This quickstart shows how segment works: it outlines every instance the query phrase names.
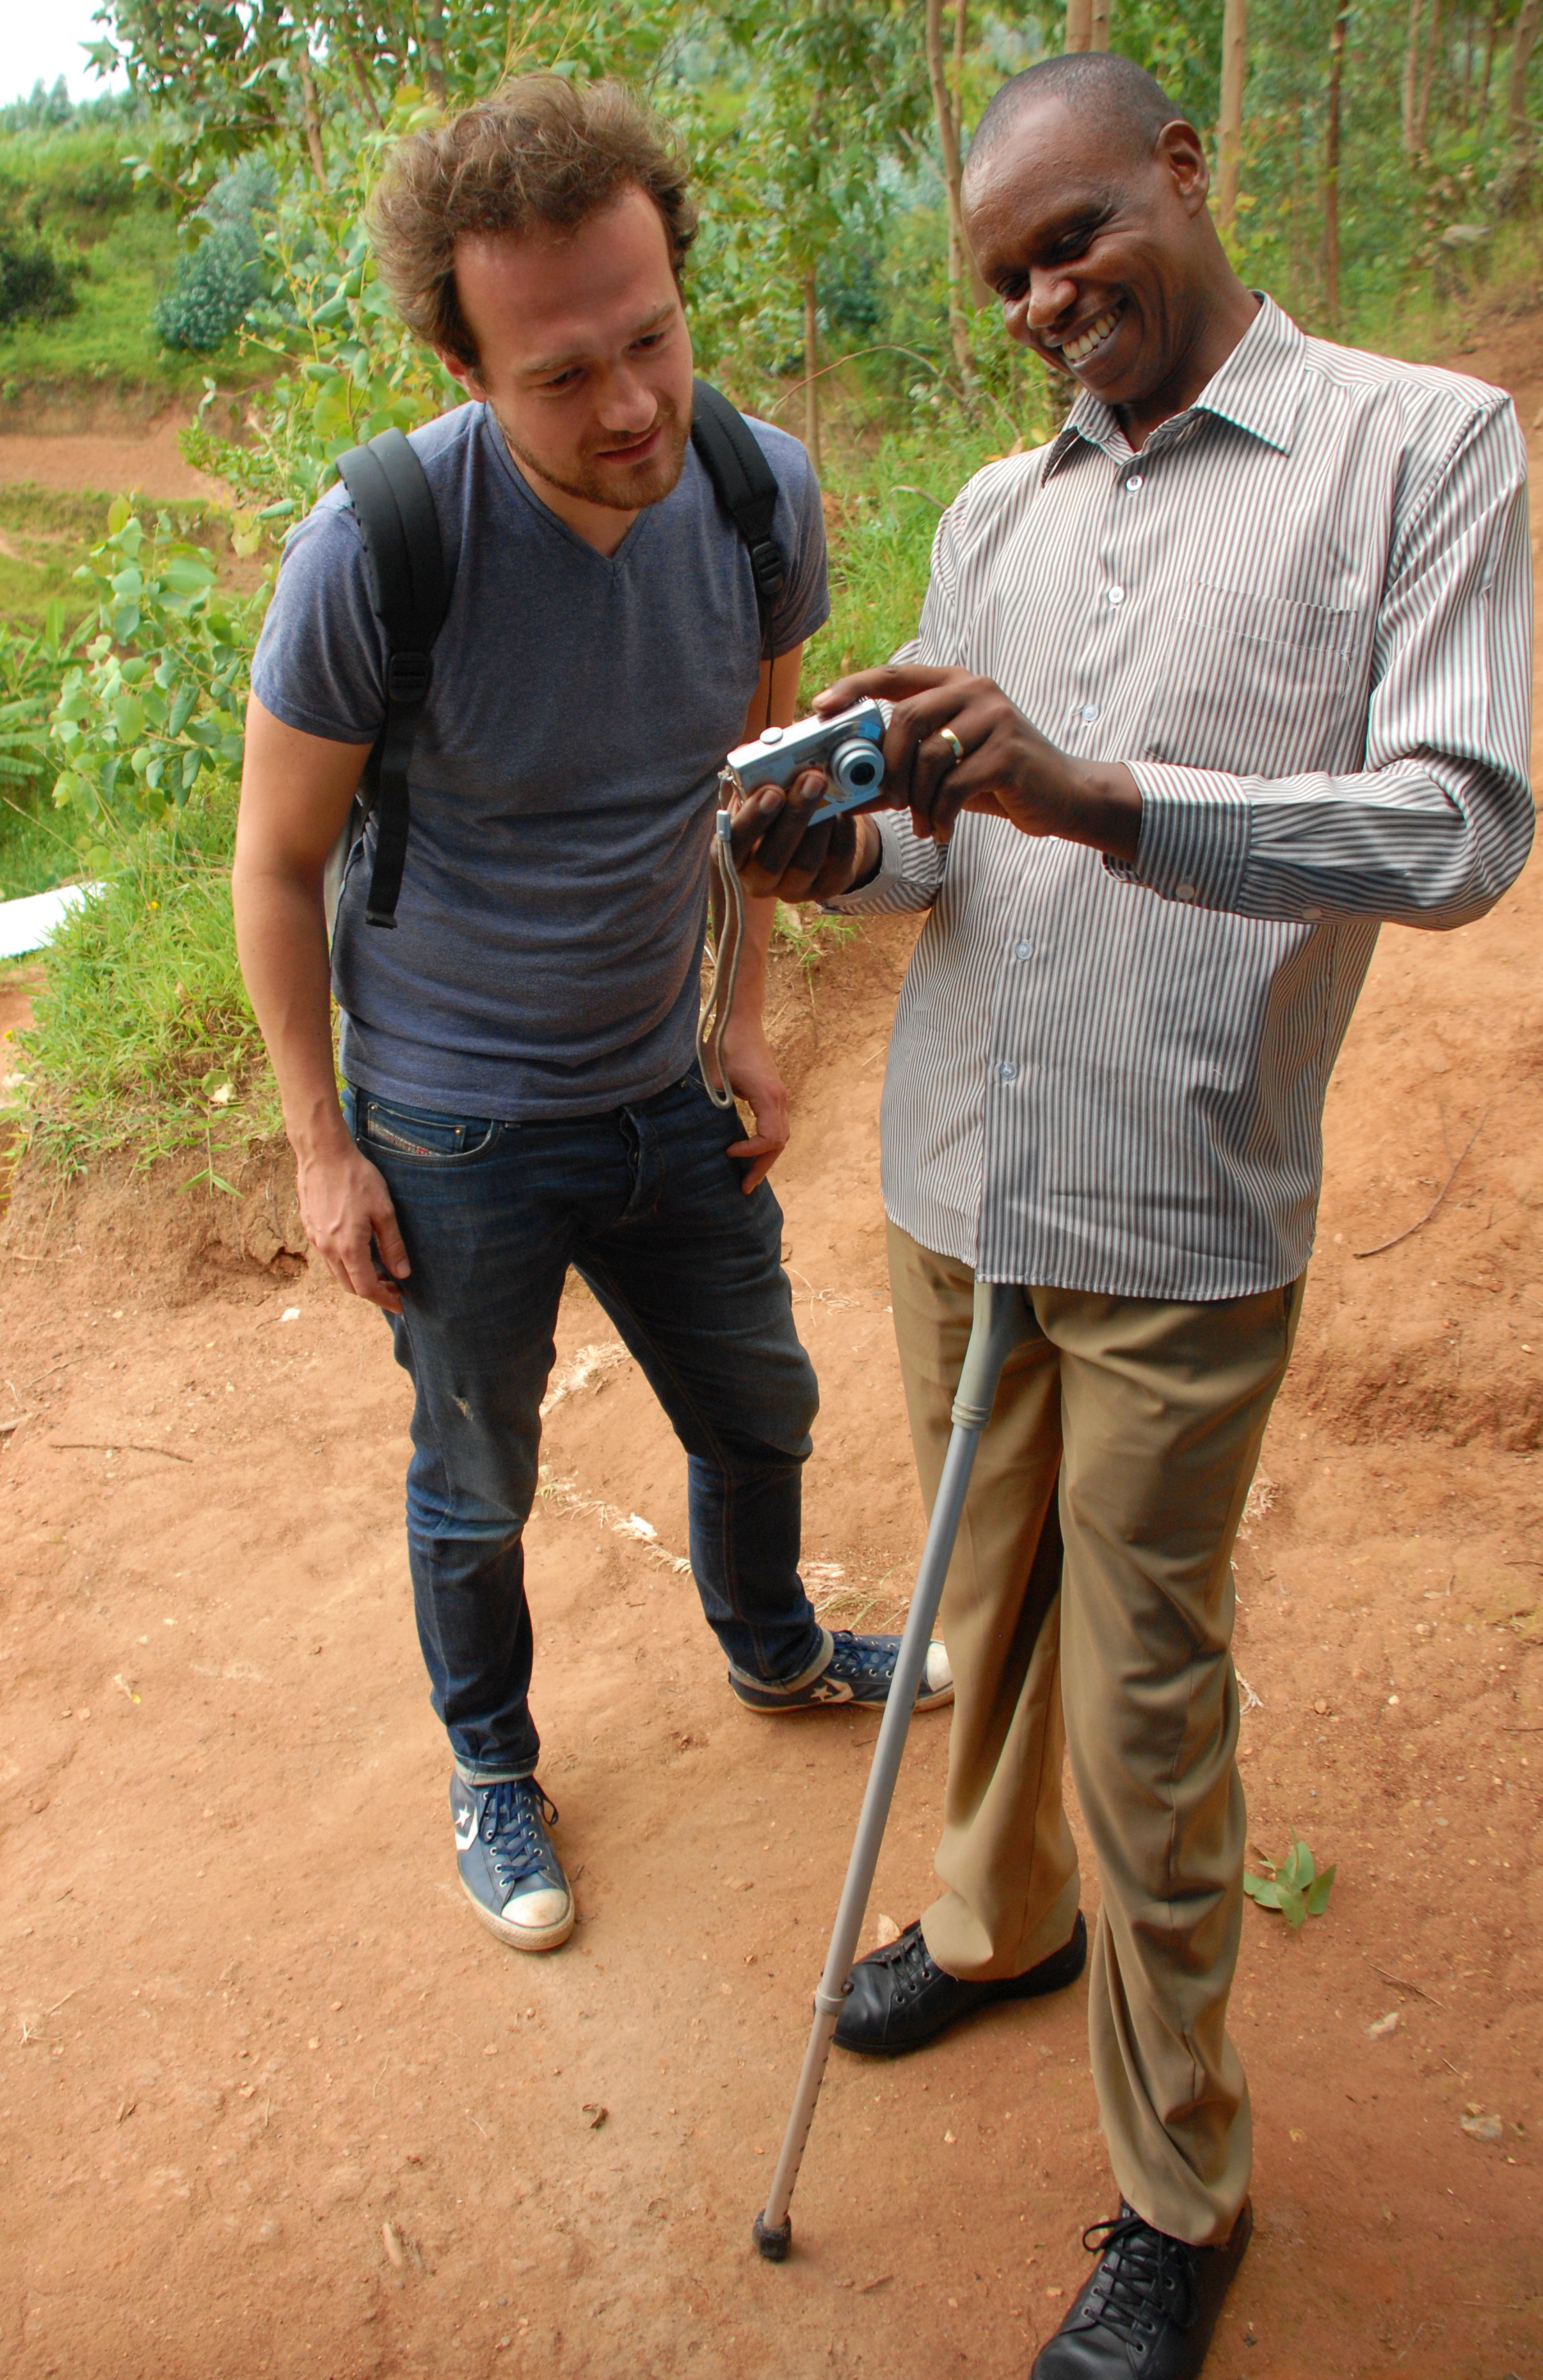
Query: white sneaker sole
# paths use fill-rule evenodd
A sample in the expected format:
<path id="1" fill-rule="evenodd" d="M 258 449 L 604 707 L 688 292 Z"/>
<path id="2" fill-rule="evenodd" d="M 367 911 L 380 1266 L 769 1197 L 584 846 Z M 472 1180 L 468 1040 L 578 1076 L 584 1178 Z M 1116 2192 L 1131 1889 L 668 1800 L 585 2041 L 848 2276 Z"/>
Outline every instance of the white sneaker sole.
<path id="1" fill-rule="evenodd" d="M 576 1923 L 576 1912 L 570 1892 L 567 1911 L 565 1916 L 543 1927 L 534 1927 L 516 1925 L 488 1910 L 474 1895 L 462 1878 L 462 1888 L 475 1912 L 484 1925 L 504 1943 L 524 1952 L 543 1952 L 556 1949 L 570 1937 Z"/>

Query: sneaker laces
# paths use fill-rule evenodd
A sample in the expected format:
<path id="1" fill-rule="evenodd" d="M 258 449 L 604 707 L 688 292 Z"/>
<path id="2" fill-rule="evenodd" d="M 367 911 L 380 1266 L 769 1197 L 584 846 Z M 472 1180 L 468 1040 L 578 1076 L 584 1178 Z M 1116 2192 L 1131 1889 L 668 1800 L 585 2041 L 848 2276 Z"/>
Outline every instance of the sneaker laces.
<path id="1" fill-rule="evenodd" d="M 550 1849 L 542 1828 L 556 1825 L 560 1814 L 533 1778 L 501 1781 L 490 1791 L 479 1831 L 490 1853 L 490 1864 L 502 1888 L 506 1889 L 530 1874 L 545 1874 Z"/>
<path id="2" fill-rule="evenodd" d="M 1083 2233 L 1083 2247 L 1101 2259 L 1089 2289 L 1089 2310 L 1102 2325 L 1131 2343 L 1155 2334 L 1165 2317 L 1182 2330 L 1188 2330 L 1197 2319 L 1197 2308 L 1192 2259 L 1185 2243 L 1160 2232 L 1126 2206 L 1119 2216 L 1093 2225 Z"/>
<path id="3" fill-rule="evenodd" d="M 895 1657 L 893 1644 L 877 1644 L 871 1639 L 865 1639 L 848 1631 L 832 1632 L 832 1653 L 826 1673 L 868 1679 L 875 1682 L 885 1682 L 893 1676 Z"/>

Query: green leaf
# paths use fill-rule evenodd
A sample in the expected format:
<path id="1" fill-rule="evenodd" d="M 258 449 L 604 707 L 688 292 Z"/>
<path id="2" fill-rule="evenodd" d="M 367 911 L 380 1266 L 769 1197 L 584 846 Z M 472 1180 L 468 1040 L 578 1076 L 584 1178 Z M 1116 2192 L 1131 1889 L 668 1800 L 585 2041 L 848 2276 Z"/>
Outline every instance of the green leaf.
<path id="1" fill-rule="evenodd" d="M 1312 1881 L 1315 1872 L 1313 1856 L 1306 1843 L 1301 1838 L 1294 1838 L 1292 1847 L 1279 1872 L 1285 1882 L 1294 1888 L 1304 1888 Z"/>
<path id="2" fill-rule="evenodd" d="M 211 566 L 196 556 L 178 556 L 169 563 L 163 575 L 164 585 L 173 593 L 179 596 L 191 596 L 214 584 L 216 574 Z"/>
<path id="3" fill-rule="evenodd" d="M 127 498 L 120 495 L 111 504 L 108 515 L 109 534 L 115 535 L 123 529 L 132 516 L 131 507 Z"/>
<path id="4" fill-rule="evenodd" d="M 1282 1904 L 1282 1886 L 1274 1878 L 1263 1878 L 1245 1871 L 1244 1890 L 1260 1905 L 1267 1908 L 1279 1908 Z"/>
<path id="5" fill-rule="evenodd" d="M 113 706 L 114 722 L 124 744 L 135 744 L 143 733 L 145 719 L 143 704 L 131 693 L 119 693 Z"/>
<path id="6" fill-rule="evenodd" d="M 1323 1914 L 1328 1905 L 1336 1872 L 1336 1864 L 1332 1864 L 1316 1876 L 1306 1896 L 1306 1903 L 1308 1914 L 1316 1917 Z"/>

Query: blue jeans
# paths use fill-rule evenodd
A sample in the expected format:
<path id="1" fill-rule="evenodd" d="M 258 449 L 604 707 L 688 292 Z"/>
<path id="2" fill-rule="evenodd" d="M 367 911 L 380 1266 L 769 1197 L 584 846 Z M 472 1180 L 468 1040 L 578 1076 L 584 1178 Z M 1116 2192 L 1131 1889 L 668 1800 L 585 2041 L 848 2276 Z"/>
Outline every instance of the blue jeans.
<path id="1" fill-rule="evenodd" d="M 358 1145 L 386 1179 L 411 1263 L 401 1318 L 391 1318 L 396 1355 L 416 1388 L 406 1507 L 416 1617 L 435 1707 L 464 1778 L 480 1783 L 533 1772 L 540 1741 L 527 1705 L 533 1651 L 521 1536 L 537 1488 L 541 1402 L 554 1356 L 553 1330 L 567 1267 L 585 1280 L 642 1369 L 687 1452 L 691 1564 L 705 1612 L 733 1666 L 750 1678 L 792 1688 L 821 1667 L 829 1645 L 798 1578 L 802 1471 L 818 1402 L 815 1377 L 794 1326 L 790 1289 L 780 1264 L 782 1212 L 768 1184 L 743 1195 L 740 1164 L 724 1154 L 742 1131 L 735 1114 L 716 1110 L 695 1075 L 638 1105 L 558 1123 L 514 1123 L 427 1112 L 350 1088 L 345 1105 Z"/>

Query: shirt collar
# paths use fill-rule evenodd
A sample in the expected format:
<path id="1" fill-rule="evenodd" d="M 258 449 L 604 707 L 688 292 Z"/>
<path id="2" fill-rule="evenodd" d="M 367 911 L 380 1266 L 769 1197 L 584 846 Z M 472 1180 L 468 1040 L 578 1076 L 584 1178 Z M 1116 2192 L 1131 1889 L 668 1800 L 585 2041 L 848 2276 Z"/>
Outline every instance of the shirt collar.
<path id="1" fill-rule="evenodd" d="M 1257 293 L 1260 300 L 1254 320 L 1241 340 L 1187 410 L 1152 434 L 1159 439 L 1202 410 L 1222 419 L 1283 453 L 1289 453 L 1300 400 L 1306 345 L 1304 334 L 1266 293 Z M 1122 456 L 1130 452 L 1114 410 L 1089 392 L 1081 394 L 1047 455 L 1042 477 L 1048 478 L 1080 441 Z"/>

